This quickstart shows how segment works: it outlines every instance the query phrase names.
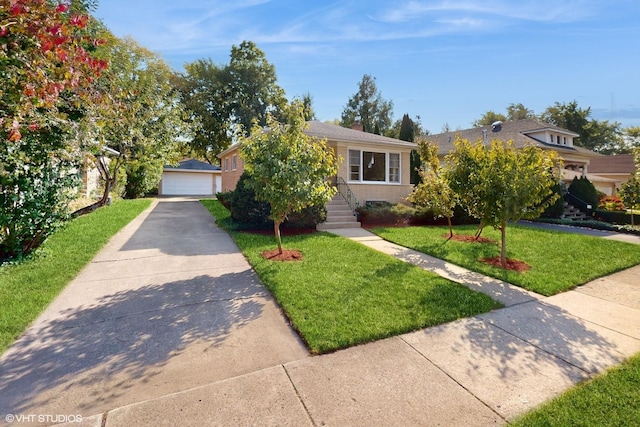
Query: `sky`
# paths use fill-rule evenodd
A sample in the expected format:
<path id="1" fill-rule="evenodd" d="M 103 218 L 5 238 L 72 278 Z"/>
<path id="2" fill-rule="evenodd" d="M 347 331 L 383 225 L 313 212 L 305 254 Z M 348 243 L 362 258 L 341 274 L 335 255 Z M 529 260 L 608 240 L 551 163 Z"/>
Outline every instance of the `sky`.
<path id="1" fill-rule="evenodd" d="M 290 0 L 101 0 L 94 14 L 118 37 L 131 36 L 141 45 L 158 54 L 176 71 L 183 71 L 183 65 L 200 59 L 209 59 L 218 64 L 227 64 L 232 46 L 247 40 L 255 42 L 275 67 L 279 84 L 290 98 L 311 94 L 317 118 L 323 121 L 339 118 L 349 98 L 355 94 L 364 74 L 372 75 L 383 98 L 392 101 L 394 120 L 406 113 L 413 118 L 418 116 L 423 126 L 433 134 L 440 133 L 445 125 L 453 129 L 467 129 L 488 110 L 504 114 L 509 104 L 520 103 L 537 114 L 556 103 L 576 102 L 583 109 L 590 107 L 592 119 L 618 121 L 623 127 L 640 126 L 640 2 L 636 0 L 504 0 L 432 1 L 346 0 L 342 1 Z"/>

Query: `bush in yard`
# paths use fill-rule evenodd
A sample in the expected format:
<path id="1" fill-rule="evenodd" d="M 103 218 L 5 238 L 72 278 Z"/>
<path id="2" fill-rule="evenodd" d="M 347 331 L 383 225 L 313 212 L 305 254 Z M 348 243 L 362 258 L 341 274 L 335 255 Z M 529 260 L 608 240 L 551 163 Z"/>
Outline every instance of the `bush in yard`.
<path id="1" fill-rule="evenodd" d="M 218 199 L 230 212 L 233 220 L 242 225 L 241 228 L 248 229 L 255 228 L 260 229 L 273 227 L 273 221 L 269 219 L 271 211 L 269 204 L 257 201 L 255 197 L 255 192 L 246 185 L 251 176 L 245 171 L 240 178 L 238 182 L 235 190 L 217 194 Z M 297 228 L 312 228 L 326 219 L 326 207 L 322 206 L 310 206 L 299 212 L 290 214 L 282 227 Z"/>
<path id="2" fill-rule="evenodd" d="M 251 179 L 248 173 L 244 172 L 240 178 L 234 191 L 227 198 L 232 219 L 240 223 L 260 225 L 266 225 L 270 223 L 269 218 L 270 211 L 269 204 L 264 202 L 260 202 L 256 200 L 255 191 L 245 184 Z"/>
<path id="3" fill-rule="evenodd" d="M 599 198 L 599 194 L 592 182 L 585 177 L 577 177 L 573 179 L 573 180 L 568 189 L 569 193 L 580 199 L 595 208 L 598 204 Z"/>
<path id="4" fill-rule="evenodd" d="M 614 212 L 619 211 L 627 211 L 622 201 L 619 197 L 613 196 L 605 196 L 600 199 L 598 206 L 600 210 L 610 211 Z"/>
<path id="5" fill-rule="evenodd" d="M 559 218 L 563 215 L 564 211 L 564 200 L 562 196 L 562 189 L 560 184 L 555 184 L 552 189 L 553 193 L 553 197 L 557 197 L 556 201 L 547 207 L 540 217 L 546 218 Z"/>

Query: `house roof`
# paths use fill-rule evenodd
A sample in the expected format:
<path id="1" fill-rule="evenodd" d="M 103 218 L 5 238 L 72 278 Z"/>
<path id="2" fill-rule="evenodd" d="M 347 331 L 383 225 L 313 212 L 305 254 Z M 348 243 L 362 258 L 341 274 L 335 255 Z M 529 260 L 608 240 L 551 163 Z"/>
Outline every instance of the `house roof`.
<path id="1" fill-rule="evenodd" d="M 194 159 L 185 159 L 180 161 L 178 166 L 165 165 L 164 168 L 166 170 L 183 170 L 206 171 L 219 171 L 222 169 L 218 166 L 214 165 L 201 161 Z"/>
<path id="2" fill-rule="evenodd" d="M 310 126 L 304 131 L 307 135 L 338 142 L 344 142 L 354 144 L 377 144 L 414 149 L 417 147 L 417 144 L 392 138 L 343 127 L 337 125 L 315 121 L 310 121 L 306 123 Z M 236 143 L 216 156 L 221 159 L 223 156 L 238 149 L 238 144 Z"/>
<path id="3" fill-rule="evenodd" d="M 630 154 L 625 154 L 623 155 L 617 155 L 601 156 L 591 159 L 588 169 L 590 173 L 610 173 L 633 174 L 636 170 L 634 156 Z"/>
<path id="4" fill-rule="evenodd" d="M 454 142 L 457 135 L 472 142 L 484 139 L 484 130 L 486 133 L 486 140 L 490 141 L 497 138 L 503 140 L 512 140 L 517 147 L 521 148 L 527 145 L 532 145 L 547 149 L 553 149 L 561 153 L 579 153 L 588 156 L 598 156 L 598 154 L 590 150 L 575 146 L 566 146 L 548 143 L 535 138 L 533 135 L 540 132 L 551 131 L 561 134 L 574 137 L 578 137 L 579 135 L 566 129 L 533 119 L 523 119 L 525 120 L 509 121 L 505 122 L 495 130 L 490 126 L 486 126 L 431 135 L 426 136 L 427 140 L 434 142 L 439 146 L 439 155 L 447 154 L 455 149 Z"/>
<path id="5" fill-rule="evenodd" d="M 360 144 L 381 144 L 401 147 L 416 148 L 416 144 L 414 143 L 384 136 L 343 127 L 337 125 L 316 121 L 309 121 L 309 128 L 304 132 L 309 135 L 334 141 Z"/>

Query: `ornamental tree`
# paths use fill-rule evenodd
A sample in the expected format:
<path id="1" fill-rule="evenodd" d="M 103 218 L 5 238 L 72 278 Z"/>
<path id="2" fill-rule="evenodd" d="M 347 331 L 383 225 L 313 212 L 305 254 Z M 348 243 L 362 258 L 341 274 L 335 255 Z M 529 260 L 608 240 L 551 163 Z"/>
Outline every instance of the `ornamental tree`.
<path id="1" fill-rule="evenodd" d="M 536 218 L 559 197 L 551 190 L 560 178 L 556 175 L 560 169 L 560 161 L 555 151 L 545 151 L 529 145 L 518 149 L 512 141 L 503 141 L 495 139 L 487 146 L 480 140 L 474 144 L 459 138 L 455 142 L 455 150 L 446 157 L 447 166 L 446 175 L 462 206 L 474 217 L 481 218 L 484 224 L 492 226 L 501 231 L 501 251 L 500 258 L 502 267 L 506 269 L 506 233 L 508 222 Z"/>
<path id="2" fill-rule="evenodd" d="M 631 211 L 632 225 L 634 222 L 634 215 L 635 211 L 640 210 L 640 148 L 636 148 L 634 151 L 636 170 L 636 172 L 633 177 L 626 182 L 622 184 L 619 190 L 619 194 L 623 202 Z"/>
<path id="3" fill-rule="evenodd" d="M 432 213 L 437 218 L 446 217 L 447 219 L 450 231 L 450 239 L 453 235 L 453 230 L 451 220 L 456 203 L 455 196 L 443 174 L 443 170 L 438 157 L 438 149 L 437 144 L 425 140 L 418 142 L 418 151 L 423 165 L 418 171 L 420 179 L 418 183 L 412 192 L 406 199 Z"/>
<path id="4" fill-rule="evenodd" d="M 290 213 L 299 212 L 306 207 L 323 205 L 335 195 L 336 189 L 326 180 L 337 173 L 337 160 L 333 151 L 327 148 L 325 139 L 309 136 L 303 132 L 308 126 L 305 120 L 304 105 L 299 101 L 295 101 L 284 110 L 285 122 L 280 122 L 270 114 L 267 119 L 267 128 L 262 128 L 256 123 L 252 129 L 251 136 L 241 138 L 240 148 L 247 172 L 252 176 L 247 185 L 255 191 L 257 200 L 269 203 L 271 208 L 270 219 L 274 221 L 274 230 L 279 252 L 283 254 L 280 230 L 280 226 Z"/>
<path id="5" fill-rule="evenodd" d="M 83 104 L 94 102 L 93 82 L 107 68 L 107 63 L 93 55 L 104 42 L 92 36 L 89 30 L 90 19 L 87 13 L 86 2 L 56 2 L 41 0 L 0 0 L 0 138 L 2 142 L 0 146 L 0 259 L 20 256 L 36 247 L 59 225 L 66 215 L 66 205 L 71 196 L 69 189 L 74 187 L 77 169 L 82 159 L 80 145 L 77 138 L 77 122 L 84 113 Z"/>

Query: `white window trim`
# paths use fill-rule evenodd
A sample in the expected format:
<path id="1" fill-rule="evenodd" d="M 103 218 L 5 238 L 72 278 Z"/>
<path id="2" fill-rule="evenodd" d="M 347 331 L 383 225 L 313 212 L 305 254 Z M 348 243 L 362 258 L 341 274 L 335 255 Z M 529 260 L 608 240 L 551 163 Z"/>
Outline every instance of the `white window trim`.
<path id="1" fill-rule="evenodd" d="M 402 152 L 398 151 L 372 148 L 351 147 L 347 147 L 347 179 L 348 177 L 347 183 L 352 184 L 375 185 L 393 185 L 397 186 L 402 185 Z M 385 181 L 365 181 L 362 179 L 363 175 L 363 167 L 364 161 L 363 156 L 365 151 L 370 152 L 385 154 Z M 360 152 L 360 161 L 359 180 L 351 180 L 351 173 L 350 152 L 351 150 Z M 390 182 L 390 154 L 397 154 L 399 157 L 399 181 L 395 182 Z"/>
<path id="2" fill-rule="evenodd" d="M 228 172 L 229 170 L 229 157 L 225 157 L 224 160 L 224 172 Z"/>
<path id="3" fill-rule="evenodd" d="M 231 157 L 231 170 L 233 171 L 237 170 L 237 155 L 235 154 L 234 153 Z"/>

